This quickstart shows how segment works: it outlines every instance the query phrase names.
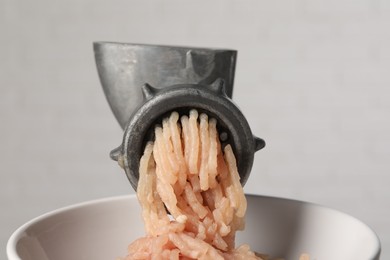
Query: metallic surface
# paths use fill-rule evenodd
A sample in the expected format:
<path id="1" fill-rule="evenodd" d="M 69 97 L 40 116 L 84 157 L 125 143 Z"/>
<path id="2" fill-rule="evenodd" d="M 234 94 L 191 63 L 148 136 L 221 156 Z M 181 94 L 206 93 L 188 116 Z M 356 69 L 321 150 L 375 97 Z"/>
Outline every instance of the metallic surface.
<path id="1" fill-rule="evenodd" d="M 236 56 L 237 52 L 233 50 L 205 49 L 201 48 L 178 47 L 120 43 L 102 42 L 95 42 L 94 46 L 95 58 L 100 79 L 104 92 L 114 114 L 122 128 L 125 128 L 131 116 L 143 102 L 142 95 L 141 86 L 147 83 L 157 88 L 163 88 L 178 84 L 210 84 L 219 78 L 224 79 L 226 92 L 229 97 L 232 96 Z"/>
<path id="2" fill-rule="evenodd" d="M 255 152 L 263 148 L 266 144 L 262 139 L 254 137 L 247 121 L 237 106 L 231 100 L 233 86 L 236 52 L 231 50 L 220 50 L 178 47 L 122 44 L 112 43 L 95 43 L 94 47 L 97 66 L 102 85 L 108 101 L 116 117 L 122 128 L 126 127 L 122 144 L 111 152 L 111 158 L 118 161 L 125 170 L 127 176 L 133 188 L 137 190 L 139 163 L 146 141 L 152 139 L 154 125 L 161 123 L 161 119 L 173 111 L 177 111 L 181 114 L 188 114 L 189 110 L 194 108 L 217 119 L 219 132 L 224 138 L 220 138 L 223 145 L 230 143 L 235 154 L 242 185 L 246 182 L 251 170 Z"/>

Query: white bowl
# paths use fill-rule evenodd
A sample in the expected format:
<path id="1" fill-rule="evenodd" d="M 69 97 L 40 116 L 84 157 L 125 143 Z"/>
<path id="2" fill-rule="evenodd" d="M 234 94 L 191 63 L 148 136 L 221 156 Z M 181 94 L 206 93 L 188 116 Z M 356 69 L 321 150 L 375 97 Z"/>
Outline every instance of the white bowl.
<path id="1" fill-rule="evenodd" d="M 248 243 L 254 251 L 270 254 L 273 257 L 283 257 L 288 260 L 298 259 L 301 253 L 309 253 L 312 259 L 321 260 L 358 260 L 379 259 L 380 251 L 380 242 L 375 233 L 367 226 L 359 220 L 338 211 L 313 204 L 285 199 L 261 196 L 247 195 L 248 201 L 247 223 L 245 231 L 238 233 L 237 244 Z M 65 260 L 92 259 L 113 260 L 120 256 L 125 256 L 128 244 L 137 238 L 144 235 L 143 223 L 140 214 L 140 208 L 136 196 L 123 196 L 98 200 L 84 203 L 57 210 L 34 219 L 17 229 L 10 238 L 7 245 L 7 253 L 9 260 L 21 259 L 26 260 Z"/>

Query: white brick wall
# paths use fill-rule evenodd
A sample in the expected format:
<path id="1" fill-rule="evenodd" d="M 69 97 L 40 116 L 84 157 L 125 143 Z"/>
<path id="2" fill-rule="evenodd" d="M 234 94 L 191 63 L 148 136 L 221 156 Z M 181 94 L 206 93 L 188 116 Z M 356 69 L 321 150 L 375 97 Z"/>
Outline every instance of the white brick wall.
<path id="1" fill-rule="evenodd" d="M 385 0 L 296 0 L 292 1 L 240 0 L 196 1 L 192 0 L 124 1 L 76 1 L 22 1 L 0 0 L 0 207 L 0 248 L 4 248 L 10 233 L 22 223 L 44 212 L 73 203 L 90 199 L 133 192 L 124 175 L 108 157 L 108 152 L 121 142 L 122 134 L 106 103 L 98 79 L 93 58 L 92 41 L 100 40 L 234 48 L 239 51 L 235 85 L 234 98 L 248 118 L 254 132 L 267 141 L 267 147 L 257 155 L 253 172 L 246 188 L 247 192 L 293 198 L 315 202 L 342 210 L 363 220 L 376 230 L 383 242 L 383 259 L 390 258 L 389 191 L 390 153 L 390 3 Z"/>

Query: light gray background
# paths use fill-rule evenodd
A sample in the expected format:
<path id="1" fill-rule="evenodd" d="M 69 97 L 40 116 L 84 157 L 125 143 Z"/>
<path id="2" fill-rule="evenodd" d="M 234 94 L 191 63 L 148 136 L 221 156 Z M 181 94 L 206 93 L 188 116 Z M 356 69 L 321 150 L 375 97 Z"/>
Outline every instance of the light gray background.
<path id="1" fill-rule="evenodd" d="M 39 0 L 35 1 L 0 0 L 0 258 L 5 258 L 5 244 L 12 231 L 28 220 L 48 211 L 81 201 L 133 192 L 123 172 L 108 157 L 109 151 L 121 142 L 122 132 L 110 111 L 102 92 L 95 67 L 91 42 L 98 40 L 159 44 L 233 48 L 239 51 L 236 75 L 234 98 L 246 116 L 256 134 L 267 141 L 267 148 L 257 154 L 254 168 L 246 188 L 246 192 L 292 198 L 319 203 L 347 212 L 364 221 L 376 230 L 383 243 L 383 259 L 390 259 L 390 207 L 390 0 L 282 0 L 225 1 L 196 0 L 122 1 Z"/>

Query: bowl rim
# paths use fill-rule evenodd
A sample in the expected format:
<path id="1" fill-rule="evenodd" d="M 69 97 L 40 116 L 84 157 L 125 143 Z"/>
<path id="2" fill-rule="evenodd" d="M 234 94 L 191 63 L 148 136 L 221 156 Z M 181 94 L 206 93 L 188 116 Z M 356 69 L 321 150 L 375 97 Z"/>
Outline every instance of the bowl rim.
<path id="1" fill-rule="evenodd" d="M 113 201 L 127 200 L 135 198 L 137 199 L 137 194 L 128 194 L 124 195 L 113 196 L 89 200 L 73 204 L 53 210 L 38 216 L 28 221 L 23 224 L 12 233 L 7 242 L 6 248 L 6 252 L 8 259 L 21 259 L 18 254 L 16 248 L 17 241 L 23 236 L 25 231 L 31 226 L 49 217 L 60 214 L 67 211 L 76 210 L 83 207 L 88 206 L 92 206 L 103 203 Z M 375 239 L 375 243 L 377 247 L 376 253 L 372 259 L 379 259 L 381 251 L 381 243 L 379 237 L 375 231 L 369 225 L 357 218 L 340 210 L 321 205 L 316 203 L 287 198 L 256 194 L 246 193 L 246 197 L 250 197 L 254 198 L 259 197 L 265 199 L 271 200 L 288 201 L 293 203 L 302 205 L 306 205 L 310 207 L 319 208 L 325 209 L 344 216 L 349 218 L 357 222 L 364 227 L 370 231 Z"/>
<path id="2" fill-rule="evenodd" d="M 134 194 L 130 194 L 128 195 L 121 195 L 101 198 L 89 200 L 73 204 L 56 209 L 42 214 L 37 216 L 26 222 L 20 226 L 12 233 L 7 242 L 6 248 L 6 252 L 8 259 L 21 259 L 18 254 L 16 250 L 16 245 L 17 241 L 21 238 L 26 230 L 31 226 L 49 217 L 60 214 L 67 211 L 74 210 L 87 206 L 91 206 L 99 204 L 106 202 L 113 201 L 125 200 L 138 197 Z"/>

